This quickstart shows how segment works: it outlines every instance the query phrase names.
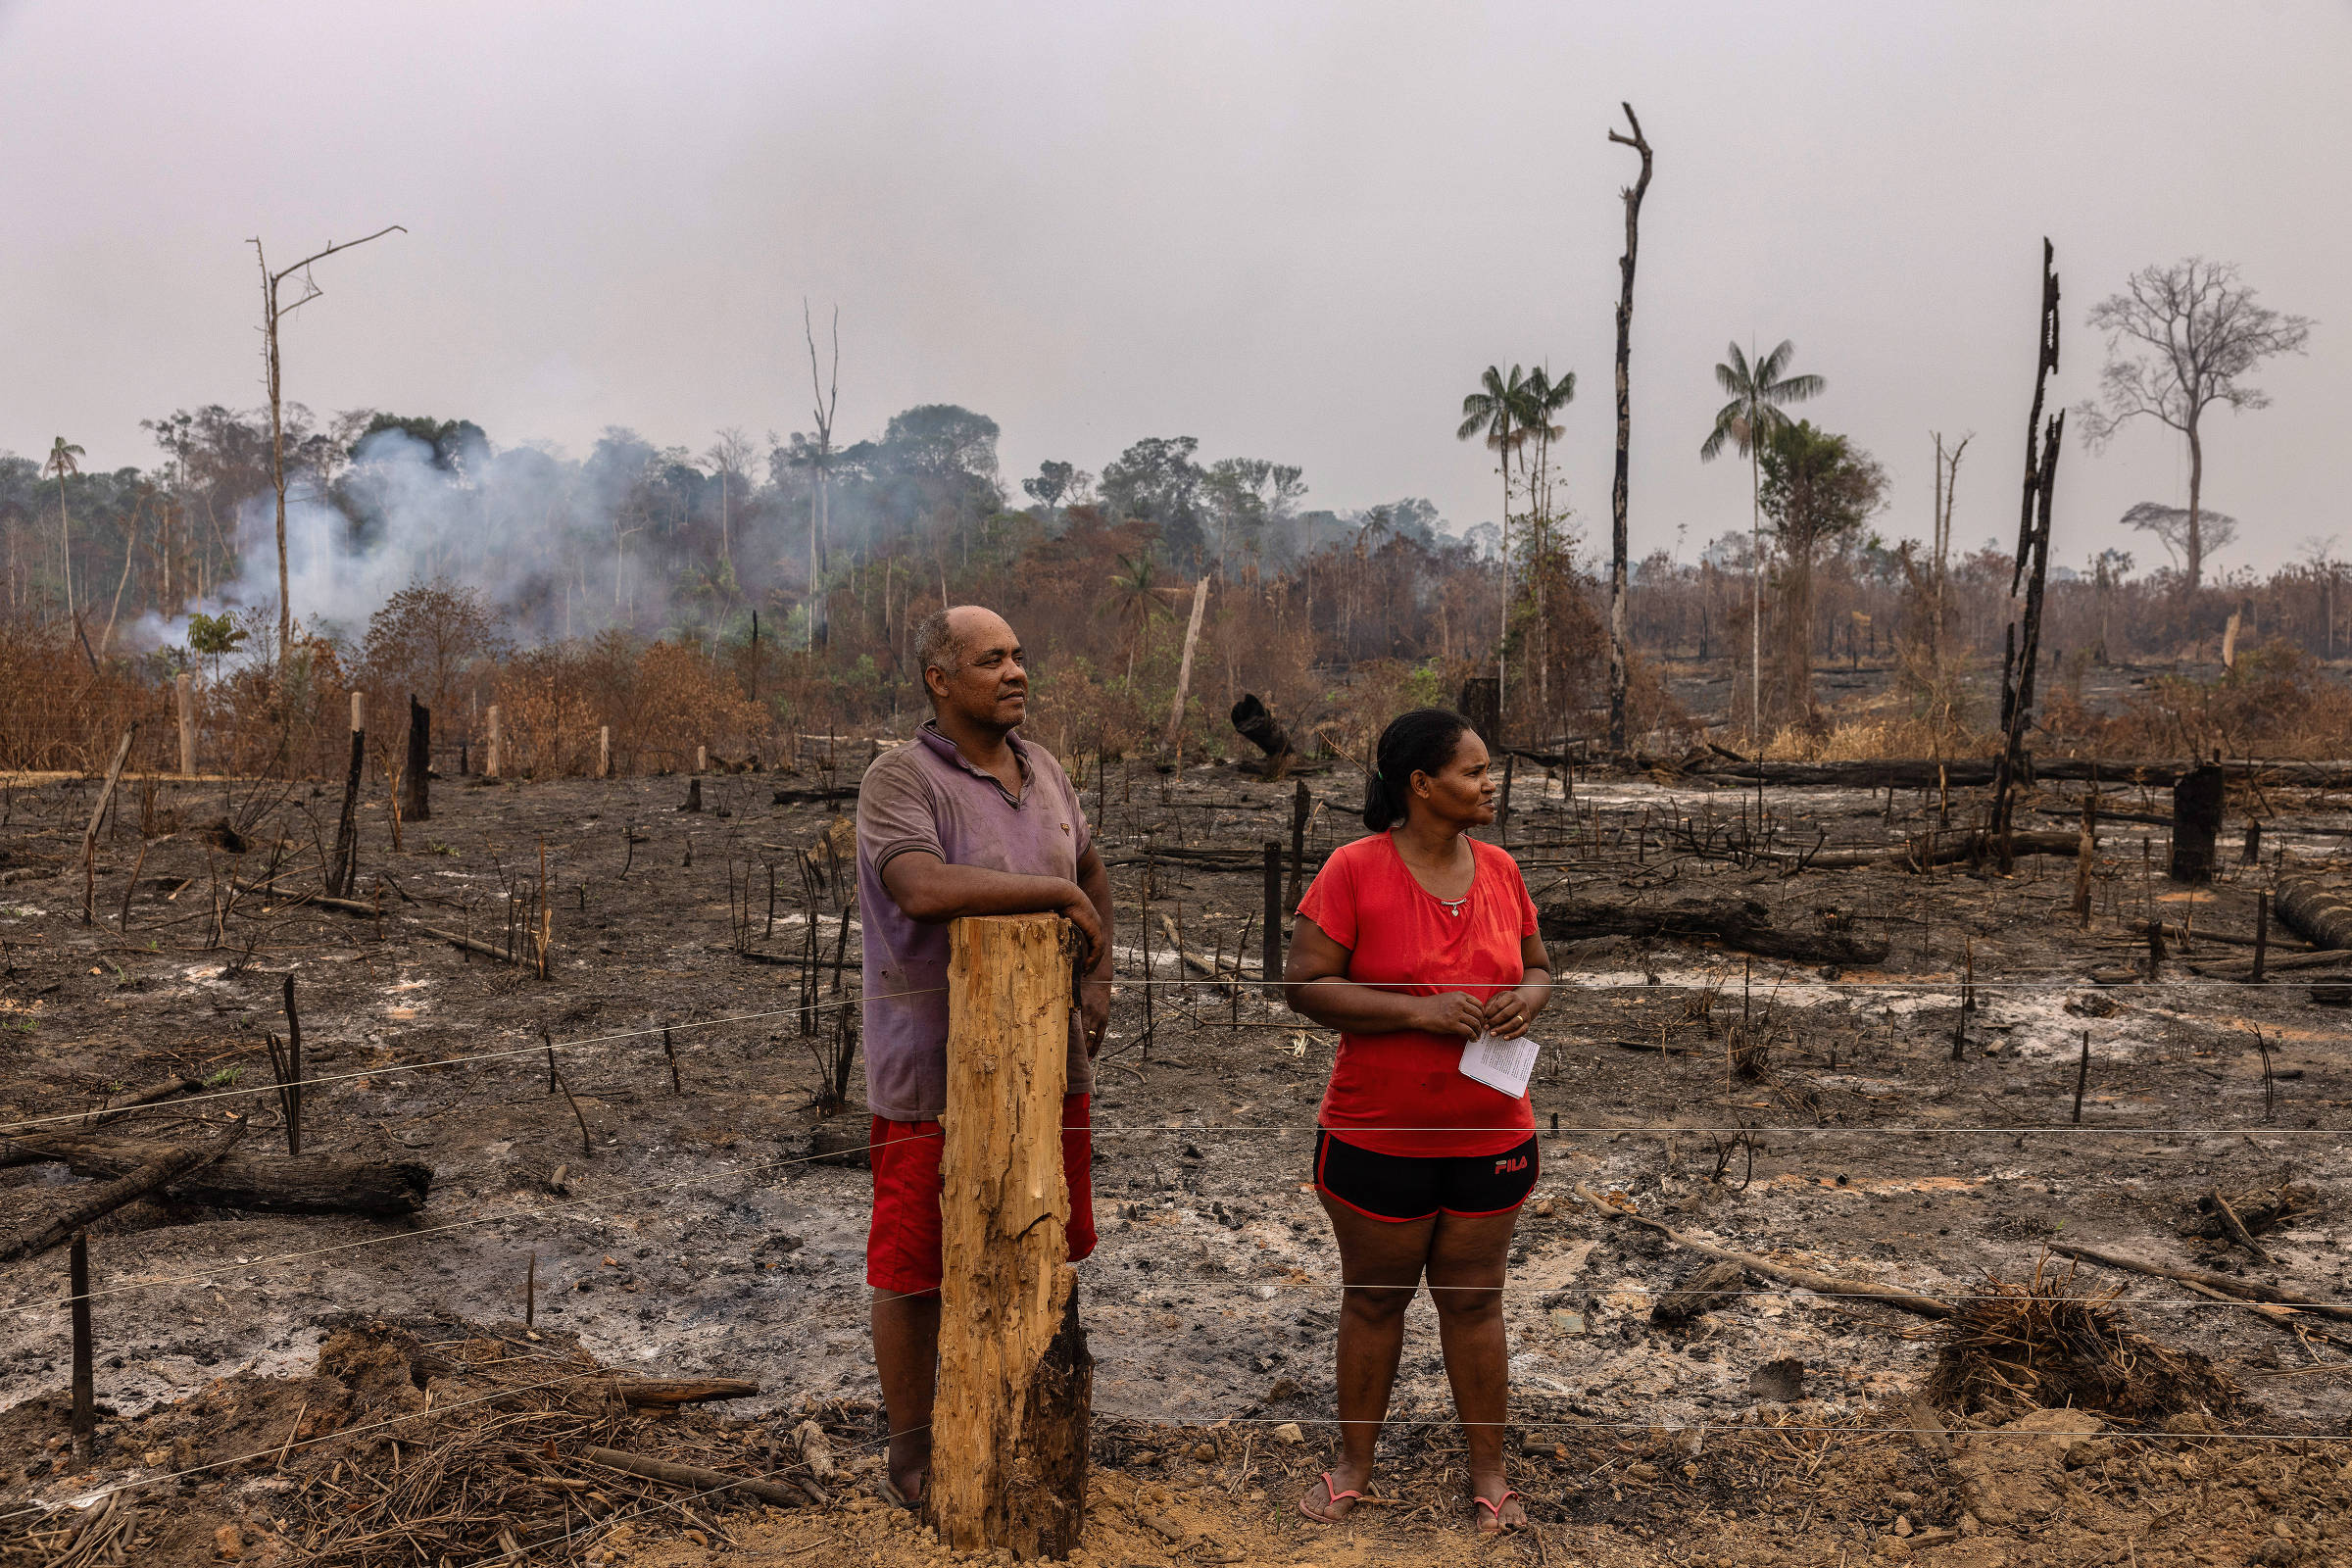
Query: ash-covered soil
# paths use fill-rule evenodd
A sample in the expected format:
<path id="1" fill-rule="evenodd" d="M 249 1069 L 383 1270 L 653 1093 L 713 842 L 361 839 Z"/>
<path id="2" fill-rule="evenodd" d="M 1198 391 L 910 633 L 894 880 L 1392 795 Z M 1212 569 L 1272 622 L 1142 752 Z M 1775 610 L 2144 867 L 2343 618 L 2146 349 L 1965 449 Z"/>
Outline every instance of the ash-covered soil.
<path id="1" fill-rule="evenodd" d="M 853 781 L 863 742 L 840 750 L 838 774 L 710 776 L 689 814 L 685 778 L 435 784 L 432 815 L 392 845 L 380 788 L 362 803 L 356 914 L 311 905 L 339 800 L 308 785 L 126 780 L 96 856 L 86 926 L 79 851 L 94 780 L 15 780 L 0 816 L 0 1121 L 73 1117 L 175 1074 L 209 1087 L 108 1124 L 108 1135 L 184 1141 L 248 1112 L 247 1154 L 284 1148 L 264 1033 L 284 1034 L 283 979 L 295 975 L 307 1068 L 306 1152 L 422 1161 L 435 1178 L 426 1208 L 405 1219 L 273 1214 L 143 1200 L 91 1226 L 101 1439 L 89 1464 L 30 1437 L 68 1382 L 63 1249 L 0 1269 L 0 1408 L 19 1407 L 0 1451 L 0 1495 L 55 1502 L 172 1466 L 120 1433 L 228 1379 L 310 1378 L 332 1326 L 357 1316 L 517 1324 L 534 1274 L 536 1324 L 627 1372 L 755 1378 L 766 1392 L 728 1408 L 759 1421 L 873 1397 L 861 1277 L 867 1173 L 810 1159 L 819 1127 L 863 1134 L 860 1107 L 819 1118 L 820 1060 L 857 990 L 855 914 L 840 991 L 831 969 L 842 932 L 826 840 L 850 801 L 770 801 Z M 2163 881 L 2163 826 L 2105 822 L 2090 930 L 2072 921 L 2073 861 L 2024 860 L 2017 875 L 1805 870 L 1698 858 L 1681 827 L 1757 818 L 1756 792 L 1588 774 L 1569 781 L 1521 765 L 1508 830 L 1534 892 L 1630 901 L 1740 895 L 1797 925 L 1834 906 L 1891 944 L 1883 966 L 1827 970 L 1665 941 L 1554 942 L 1563 990 L 1537 1029 L 1546 1048 L 1535 1090 L 1546 1173 L 1521 1227 L 1508 1304 L 1531 1511 L 1601 1560 L 1704 1560 L 1716 1508 L 1652 1460 L 1679 1442 L 1801 1477 L 1831 1446 L 1950 1471 L 1877 1432 L 1925 1382 L 1934 1326 L 1880 1306 L 1750 1282 L 1685 1331 L 1652 1327 L 1649 1308 L 1705 1260 L 1577 1197 L 1576 1188 L 1726 1249 L 1952 1300 L 2067 1265 L 2052 1241 L 2232 1274 L 2316 1298 L 2346 1298 L 2346 1012 L 2316 1004 L 2309 974 L 2240 984 L 2258 891 L 2275 871 L 2334 865 L 2349 819 L 2322 798 L 2234 797 L 2224 881 L 2192 892 Z M 1331 1411 L 1337 1254 L 1304 1178 L 1333 1040 L 1246 987 L 1238 1001 L 1170 956 L 1169 926 L 1205 961 L 1257 958 L 1261 843 L 1289 844 L 1294 793 L 1216 764 L 1170 773 L 1120 762 L 1083 783 L 1119 894 L 1122 980 L 1095 1105 L 1101 1250 L 1081 1267 L 1103 1430 L 1146 1434 L 1105 1451 L 1106 1487 L 1186 1486 L 1298 1552 L 1290 1508 Z M 2352 1436 L 2351 1324 L 2275 1320 L 2174 1282 L 2082 1266 L 2077 1284 L 2119 1296 L 2142 1333 L 2209 1358 L 2244 1391 L 2221 1424 L 2285 1441 Z M 1776 847 L 1886 843 L 1943 820 L 1933 797 L 1768 790 Z M 2259 1239 L 2271 1261 L 2197 1236 L 2198 1199 L 2292 1186 L 2309 1194 Z M 1916 1476 L 1842 1491 L 1808 1517 L 1863 1551 L 1924 1485 Z M 42 1221 L 92 1184 L 44 1161 L 0 1168 L 0 1237 Z M 1408 1338 L 1397 1414 L 1442 1420 L 1451 1405 L 1425 1305 Z M 1312 776 L 1307 860 L 1355 833 L 1350 771 Z M 1454 1519 L 1435 1495 L 1355 1529 L 1368 1562 Z M 426 937 L 427 925 L 529 956 L 538 911 L 552 919 L 550 977 Z M 1443 1433 L 1405 1426 L 1389 1486 L 1444 1473 Z M 2154 967 L 2132 923 L 2152 915 L 2202 933 Z M 1147 1532 L 1119 1561 L 1215 1560 Z M 1212 1464 L 1148 1436 L 1171 1423 L 1207 1430 Z M 1246 1444 L 1288 1469 L 1208 1485 Z M 2020 825 L 2067 825 L 2080 798 L 2048 790 Z M 2239 809 L 2266 821 L 2265 864 L 2237 862 Z M 811 900 L 820 975 L 813 1019 L 800 1009 Z M 1750 1388 L 1762 1367 L 1801 1360 L 1802 1389 Z M 2162 814 L 2163 794 L 2107 791 L 2108 809 Z M 877 1529 L 873 1552 L 922 1551 L 919 1533 Z M 1143 936 L 1147 850 L 1152 978 L 1147 1029 Z M 2295 1465 L 2342 1464 L 2352 1446 L 2319 1442 Z M 2161 1489 L 2143 1481 L 2133 1506 L 2153 1530 Z M 792 1515 L 775 1549 L 799 1549 L 812 1515 Z M 1733 1071 L 1732 1030 L 1763 1055 Z M 1636 1491 L 1609 1464 L 1650 1466 Z"/>

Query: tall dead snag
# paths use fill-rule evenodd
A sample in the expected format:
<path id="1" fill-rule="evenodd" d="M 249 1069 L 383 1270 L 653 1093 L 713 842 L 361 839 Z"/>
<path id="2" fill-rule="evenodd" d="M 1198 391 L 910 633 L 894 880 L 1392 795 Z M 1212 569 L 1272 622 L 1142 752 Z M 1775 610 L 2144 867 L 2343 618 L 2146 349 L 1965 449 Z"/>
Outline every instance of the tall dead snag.
<path id="1" fill-rule="evenodd" d="M 270 426 L 270 472 L 274 494 L 278 587 L 278 640 L 276 656 L 281 664 L 291 656 L 291 617 L 286 540 L 287 491 L 284 458 L 280 326 L 285 317 L 323 294 L 308 270 L 317 262 L 393 232 L 408 232 L 395 223 L 355 241 L 332 243 L 286 268 L 272 271 L 267 262 L 261 238 L 251 238 L 261 272 L 266 381 Z M 282 285 L 299 273 L 303 294 L 289 303 L 281 301 Z"/>
<path id="2" fill-rule="evenodd" d="M 1194 589 L 1187 631 L 1182 647 L 1179 671 L 1168 721 L 1162 744 L 1163 752 L 1179 756 L 1178 748 L 1198 639 L 1202 626 L 1210 580 L 1204 572 Z"/>
<path id="3" fill-rule="evenodd" d="M 1626 625 L 1629 560 L 1628 521 L 1630 435 L 1630 337 L 1638 245 L 1638 215 L 1652 172 L 1652 153 L 1629 102 L 1621 104 L 1633 132 L 1631 138 L 1611 128 L 1609 141 L 1633 147 L 1642 159 L 1638 181 L 1622 191 L 1626 220 L 1626 246 L 1621 262 L 1621 296 L 1616 315 L 1615 385 L 1616 405 L 1616 441 L 1612 494 L 1612 554 L 1610 612 L 1609 743 L 1612 753 L 1621 755 L 1627 748 L 1627 698 L 1629 667 Z"/>
<path id="4" fill-rule="evenodd" d="M 2054 248 L 2045 236 L 2043 287 L 2035 383 L 2029 418 L 2019 539 L 2010 593 L 2014 601 L 2023 583 L 2026 597 L 2022 623 L 2013 621 L 2006 631 L 2002 698 L 2003 749 L 1996 762 L 1989 829 L 1996 841 L 1999 868 L 2005 875 L 2015 868 L 2011 833 L 2016 788 L 2028 768 L 2024 743 L 2033 712 L 2050 538 L 2052 496 L 2065 420 L 2063 409 L 2041 424 L 2047 378 L 2059 366 L 2059 281 L 2054 270 Z"/>
<path id="5" fill-rule="evenodd" d="M 948 1099 L 942 1162 L 944 1279 L 931 1504 L 942 1542 L 956 1549 L 1009 1548 L 1017 1558 L 1063 1557 L 1078 1544 L 1083 1521 L 1093 1363 L 1079 1316 L 1065 1232 L 1070 1212 L 1060 1133 L 1069 1042 L 1072 965 L 1062 919 L 1040 914 L 964 918 L 954 923 L 949 977 Z"/>

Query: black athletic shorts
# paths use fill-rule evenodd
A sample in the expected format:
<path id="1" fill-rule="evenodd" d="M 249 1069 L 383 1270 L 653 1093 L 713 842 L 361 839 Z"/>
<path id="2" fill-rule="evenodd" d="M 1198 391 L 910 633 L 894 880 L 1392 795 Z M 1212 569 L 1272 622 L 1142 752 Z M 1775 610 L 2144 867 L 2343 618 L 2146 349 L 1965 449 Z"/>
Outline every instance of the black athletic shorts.
<path id="1" fill-rule="evenodd" d="M 1319 1192 L 1371 1218 L 1396 1224 L 1416 1221 L 1442 1214 L 1481 1218 L 1513 1210 L 1525 1201 L 1541 1174 L 1537 1136 L 1499 1154 L 1475 1156 L 1412 1156 L 1382 1153 L 1350 1145 L 1319 1129 L 1315 1156 L 1315 1184 Z"/>

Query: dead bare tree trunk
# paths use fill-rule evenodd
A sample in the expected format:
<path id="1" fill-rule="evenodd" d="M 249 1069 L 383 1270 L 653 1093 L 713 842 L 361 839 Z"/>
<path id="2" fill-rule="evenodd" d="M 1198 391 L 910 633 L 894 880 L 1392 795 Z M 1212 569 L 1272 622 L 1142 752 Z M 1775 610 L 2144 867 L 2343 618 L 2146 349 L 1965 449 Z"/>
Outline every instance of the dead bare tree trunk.
<path id="1" fill-rule="evenodd" d="M 1614 754 L 1627 750 L 1627 702 L 1629 655 L 1626 624 L 1629 556 L 1628 521 L 1630 432 L 1630 336 L 1638 246 L 1638 215 L 1652 172 L 1652 153 L 1629 102 L 1621 104 L 1633 132 L 1630 138 L 1611 128 L 1608 140 L 1635 148 L 1641 159 L 1641 172 L 1635 184 L 1622 190 L 1626 220 L 1626 246 L 1621 262 L 1621 296 L 1616 315 L 1615 385 L 1616 405 L 1616 439 L 1612 495 L 1612 550 L 1610 612 L 1609 745 Z"/>
<path id="2" fill-rule="evenodd" d="M 2050 537 L 2052 497 L 2066 411 L 2051 416 L 2045 432 L 2041 420 L 2047 378 L 2059 366 L 2059 281 L 2054 270 L 2054 248 L 2045 236 L 2043 287 L 2035 386 L 2030 413 L 2019 540 L 2010 594 L 2014 600 L 2023 581 L 2027 592 L 2022 623 L 2011 623 L 2006 643 L 2002 692 L 2003 749 L 1996 763 L 1989 830 L 1998 845 L 1998 867 L 2005 875 L 2015 868 L 2010 841 L 2016 787 L 2026 768 L 2024 741 L 2033 711 Z"/>
<path id="3" fill-rule="evenodd" d="M 286 536 L 286 492 L 282 417 L 282 375 L 279 329 L 283 318 L 323 293 L 307 272 L 312 265 L 341 251 L 363 245 L 391 232 L 407 230 L 396 223 L 354 241 L 334 243 L 273 273 L 269 267 L 260 237 L 253 238 L 262 283 L 267 395 L 270 425 L 270 470 L 274 496 L 279 610 L 277 658 L 281 666 L 290 654 L 291 621 Z M 300 272 L 305 293 L 290 304 L 280 304 L 280 288 L 286 279 Z"/>

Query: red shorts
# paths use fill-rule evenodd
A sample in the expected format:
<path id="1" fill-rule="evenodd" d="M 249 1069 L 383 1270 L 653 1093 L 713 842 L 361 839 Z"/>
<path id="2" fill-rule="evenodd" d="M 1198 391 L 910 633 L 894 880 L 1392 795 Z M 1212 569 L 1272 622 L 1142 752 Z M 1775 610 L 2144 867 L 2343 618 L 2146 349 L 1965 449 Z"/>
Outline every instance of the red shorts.
<path id="1" fill-rule="evenodd" d="M 873 1174 L 873 1199 L 869 1232 L 866 1279 L 870 1287 L 902 1295 L 936 1295 L 942 1280 L 941 1156 L 944 1145 L 939 1121 L 903 1122 L 873 1117 L 868 1151 Z M 1070 1258 L 1087 1257 L 1096 1245 L 1091 1180 L 1091 1097 L 1081 1094 L 1064 1097 L 1063 1109 L 1063 1160 L 1071 1212 L 1066 1231 Z"/>

